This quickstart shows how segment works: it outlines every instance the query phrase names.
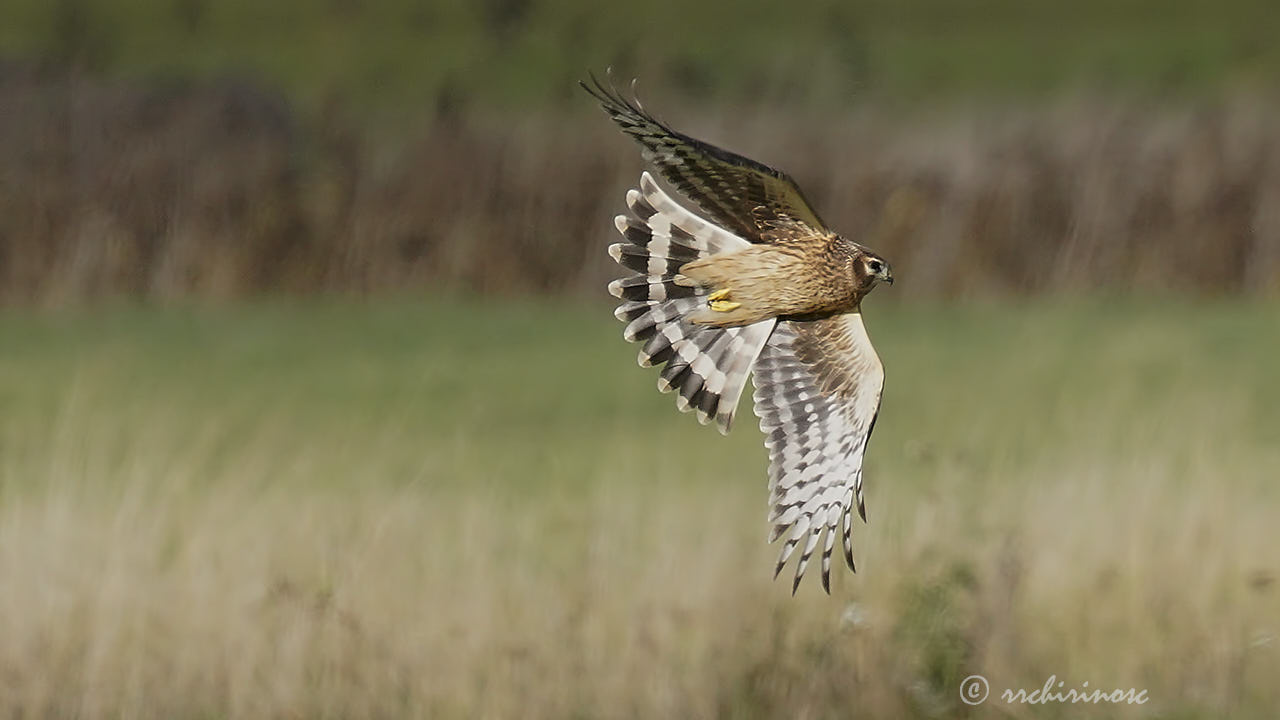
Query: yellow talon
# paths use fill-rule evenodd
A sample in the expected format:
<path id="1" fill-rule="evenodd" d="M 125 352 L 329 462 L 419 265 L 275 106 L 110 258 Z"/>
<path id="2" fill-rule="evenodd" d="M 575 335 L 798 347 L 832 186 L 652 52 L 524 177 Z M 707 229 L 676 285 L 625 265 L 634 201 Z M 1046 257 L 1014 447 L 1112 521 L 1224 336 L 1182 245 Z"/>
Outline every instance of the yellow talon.
<path id="1" fill-rule="evenodd" d="M 718 312 L 729 312 L 740 307 L 741 303 L 729 301 L 729 290 L 723 289 L 715 292 L 709 295 L 707 303 L 711 310 Z"/>

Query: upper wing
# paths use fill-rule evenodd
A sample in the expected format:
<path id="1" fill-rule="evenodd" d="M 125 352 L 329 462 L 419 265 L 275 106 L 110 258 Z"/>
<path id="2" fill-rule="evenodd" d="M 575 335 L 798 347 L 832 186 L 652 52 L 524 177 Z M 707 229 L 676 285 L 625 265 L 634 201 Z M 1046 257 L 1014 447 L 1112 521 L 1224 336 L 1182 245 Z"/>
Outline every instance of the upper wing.
<path id="1" fill-rule="evenodd" d="M 675 131 L 648 114 L 636 99 L 627 100 L 611 85 L 607 88 L 592 74 L 592 85 L 581 82 L 582 87 L 599 101 L 610 117 L 645 148 L 644 157 L 684 194 L 695 202 L 718 223 L 741 237 L 755 241 L 765 241 L 761 222 L 783 224 L 801 222 L 816 231 L 825 231 L 825 225 L 789 176 L 781 171 Z"/>
<path id="2" fill-rule="evenodd" d="M 855 497 L 859 514 L 865 519 L 862 489 L 862 460 L 879 408 L 885 373 L 867 335 L 859 313 L 849 313 L 810 321 L 794 320 L 780 321 L 754 366 L 755 407 L 770 455 L 770 543 L 787 533 L 775 572 L 776 577 L 801 540 L 805 541 L 793 584 L 793 594 L 824 529 L 827 533 L 822 557 L 822 584 L 829 593 L 830 558 L 838 524 L 842 523 L 843 545 L 848 565 L 854 570 L 851 542 L 852 513 Z"/>

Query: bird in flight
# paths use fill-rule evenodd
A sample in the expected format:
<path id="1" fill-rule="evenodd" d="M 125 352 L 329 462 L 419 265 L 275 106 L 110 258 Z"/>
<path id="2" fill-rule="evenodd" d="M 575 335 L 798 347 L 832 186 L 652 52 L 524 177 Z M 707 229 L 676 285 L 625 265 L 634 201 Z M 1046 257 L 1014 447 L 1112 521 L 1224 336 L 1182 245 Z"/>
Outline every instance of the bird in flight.
<path id="1" fill-rule="evenodd" d="M 647 171 L 626 197 L 630 213 L 614 218 L 624 241 L 609 247 L 610 256 L 630 273 L 608 286 L 621 301 L 614 315 L 625 324 L 624 339 L 642 344 L 638 359 L 640 366 L 662 366 L 657 383 L 661 392 L 675 391 L 677 407 L 728 433 L 748 376 L 754 375 L 754 408 L 769 452 L 770 542 L 784 538 L 774 575 L 775 579 L 799 547 L 792 589 L 793 595 L 820 541 L 823 590 L 830 592 L 830 561 L 838 531 L 846 562 L 855 571 L 851 540 L 853 505 L 865 523 L 862 460 L 879 411 L 885 373 L 862 322 L 861 301 L 879 282 L 894 282 L 889 262 L 869 249 L 829 230 L 788 174 L 675 131 L 646 112 L 633 92 L 630 100 L 592 75 L 590 83 L 580 83 L 601 105 L 610 118 L 643 147 L 644 160 L 702 212 L 697 215 L 664 191 Z"/>

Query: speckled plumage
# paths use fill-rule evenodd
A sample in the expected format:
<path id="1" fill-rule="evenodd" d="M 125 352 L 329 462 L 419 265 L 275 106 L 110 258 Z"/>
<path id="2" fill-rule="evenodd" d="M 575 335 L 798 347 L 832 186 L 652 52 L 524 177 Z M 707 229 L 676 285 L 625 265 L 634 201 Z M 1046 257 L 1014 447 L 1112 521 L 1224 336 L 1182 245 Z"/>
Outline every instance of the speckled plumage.
<path id="1" fill-rule="evenodd" d="M 625 339 L 643 344 L 638 360 L 642 366 L 660 365 L 659 390 L 677 392 L 677 406 L 728 432 L 748 375 L 754 374 L 754 406 L 769 450 L 770 542 L 783 539 L 775 577 L 799 548 L 792 590 L 796 590 L 813 554 L 820 545 L 822 586 L 829 592 L 830 560 L 838 532 L 848 566 L 854 568 L 851 535 L 854 506 L 865 521 L 861 464 L 879 409 L 885 373 L 862 323 L 861 301 L 879 281 L 893 281 L 888 263 L 868 249 L 828 230 L 789 175 L 674 131 L 645 112 L 641 105 L 592 78 L 593 85 L 583 84 L 616 123 L 644 147 L 644 158 L 708 217 L 698 217 L 664 192 L 647 172 L 626 198 L 630 213 L 615 218 L 625 242 L 610 246 L 611 257 L 634 273 L 610 284 L 611 293 L 623 300 L 614 314 L 626 323 Z"/>

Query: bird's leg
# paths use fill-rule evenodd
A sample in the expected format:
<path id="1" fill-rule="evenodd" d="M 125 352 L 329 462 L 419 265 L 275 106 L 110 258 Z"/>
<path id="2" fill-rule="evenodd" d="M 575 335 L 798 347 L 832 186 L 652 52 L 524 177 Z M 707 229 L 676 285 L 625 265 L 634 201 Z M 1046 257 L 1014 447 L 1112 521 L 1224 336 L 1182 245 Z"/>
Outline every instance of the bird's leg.
<path id="1" fill-rule="evenodd" d="M 708 297 L 707 304 L 710 309 L 717 312 L 729 312 L 740 307 L 741 303 L 731 301 L 728 299 L 730 294 L 728 289 L 722 289 L 712 293 Z"/>

